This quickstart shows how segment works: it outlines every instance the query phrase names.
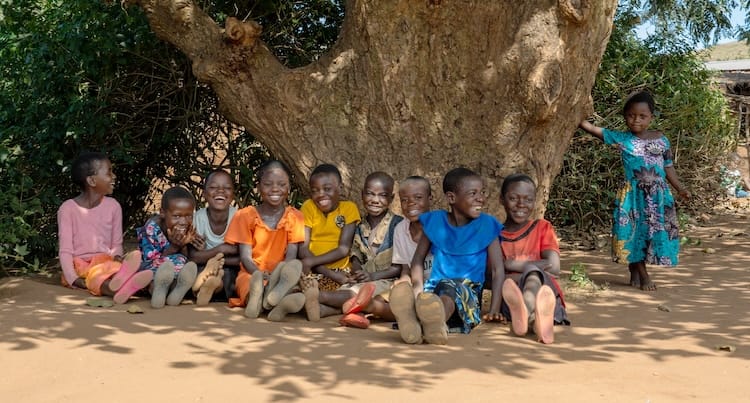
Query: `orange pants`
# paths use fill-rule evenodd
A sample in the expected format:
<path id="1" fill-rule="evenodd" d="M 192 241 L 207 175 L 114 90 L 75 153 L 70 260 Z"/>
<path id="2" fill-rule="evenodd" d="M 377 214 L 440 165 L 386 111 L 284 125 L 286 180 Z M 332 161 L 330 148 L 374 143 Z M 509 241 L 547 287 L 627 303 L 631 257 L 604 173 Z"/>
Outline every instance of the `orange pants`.
<path id="1" fill-rule="evenodd" d="M 86 288 L 92 295 L 101 296 L 101 287 L 104 281 L 110 278 L 120 270 L 121 263 L 114 260 L 112 256 L 105 254 L 100 254 L 92 257 L 89 261 L 76 257 L 74 259 L 74 268 L 79 277 L 85 279 Z M 61 282 L 63 286 L 70 287 L 71 285 L 66 282 L 64 276 L 61 276 Z"/>
<path id="2" fill-rule="evenodd" d="M 237 298 L 229 298 L 228 303 L 230 307 L 246 307 L 248 299 L 250 290 L 250 282 L 252 275 L 246 270 L 243 267 L 239 272 L 237 276 L 235 286 L 235 290 L 238 296 Z M 264 279 L 264 288 L 268 281 Z"/>

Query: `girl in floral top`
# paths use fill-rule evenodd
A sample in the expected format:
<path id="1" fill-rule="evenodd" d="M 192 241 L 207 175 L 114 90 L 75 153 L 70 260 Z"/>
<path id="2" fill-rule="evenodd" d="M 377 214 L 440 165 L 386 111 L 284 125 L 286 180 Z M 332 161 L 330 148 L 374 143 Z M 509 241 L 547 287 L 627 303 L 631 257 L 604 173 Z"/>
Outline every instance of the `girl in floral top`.
<path id="1" fill-rule="evenodd" d="M 674 267 L 678 262 L 679 239 L 677 218 L 674 200 L 667 183 L 671 184 L 684 200 L 690 197 L 689 191 L 681 184 L 673 165 L 673 158 L 669 140 L 661 132 L 648 130 L 655 108 L 654 98 L 648 92 L 639 92 L 628 98 L 622 111 L 629 131 L 619 132 L 595 126 L 587 121 L 581 122 L 580 128 L 609 144 L 614 144 L 620 149 L 626 182 L 618 192 L 615 202 L 613 229 L 613 260 L 629 264 L 631 286 L 650 291 L 657 290 L 646 269 L 646 263 Z"/>

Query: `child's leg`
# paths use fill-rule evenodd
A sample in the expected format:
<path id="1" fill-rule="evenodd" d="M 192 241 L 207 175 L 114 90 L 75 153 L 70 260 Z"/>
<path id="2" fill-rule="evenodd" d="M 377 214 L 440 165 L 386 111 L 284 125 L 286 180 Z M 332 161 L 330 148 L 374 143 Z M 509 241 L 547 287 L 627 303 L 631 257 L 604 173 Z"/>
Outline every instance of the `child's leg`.
<path id="1" fill-rule="evenodd" d="M 650 278 L 650 276 L 647 271 L 645 262 L 642 261 L 635 264 L 638 270 L 640 281 L 640 289 L 646 291 L 656 291 L 657 287 Z"/>
<path id="2" fill-rule="evenodd" d="M 291 294 L 285 295 L 273 309 L 269 313 L 267 317 L 269 321 L 273 321 L 277 322 L 281 321 L 290 313 L 296 313 L 303 309 L 305 302 L 305 296 L 301 293 L 297 292 Z"/>
<path id="3" fill-rule="evenodd" d="M 305 303 L 304 305 L 307 317 L 309 321 L 319 321 L 321 316 L 319 298 L 318 281 L 313 277 L 309 276 L 305 276 L 300 279 L 300 287 L 305 297 Z"/>
<path id="4" fill-rule="evenodd" d="M 630 286 L 638 288 L 642 287 L 641 286 L 641 282 L 639 270 L 638 263 L 630 263 L 628 266 L 630 273 L 630 280 L 629 282 Z"/>
<path id="5" fill-rule="evenodd" d="M 372 314 L 376 317 L 386 321 L 396 321 L 396 318 L 391 309 L 389 302 L 379 295 L 374 297 L 368 306 L 364 310 L 364 311 Z"/>
<path id="6" fill-rule="evenodd" d="M 542 286 L 543 282 L 541 275 L 537 270 L 536 272 L 532 272 L 525 276 L 523 286 L 523 299 L 526 306 L 528 312 L 534 312 L 536 303 L 536 298 L 540 288 Z"/>
<path id="7" fill-rule="evenodd" d="M 247 292 L 243 298 L 246 303 L 246 308 L 244 312 L 244 315 L 249 318 L 257 318 L 262 310 L 263 305 L 262 304 L 264 292 L 263 284 L 264 278 L 264 273 L 259 270 L 253 273 L 249 278 Z M 246 286 L 243 285 L 243 291 Z M 247 277 L 244 275 L 243 279 Z"/>
<path id="8" fill-rule="evenodd" d="M 222 279 L 223 286 L 225 295 L 227 301 L 231 298 L 238 296 L 236 293 L 236 283 L 240 270 L 239 266 L 224 266 L 224 275 Z"/>
<path id="9" fill-rule="evenodd" d="M 345 302 L 346 302 L 357 295 L 353 290 L 349 289 L 341 289 L 343 290 L 329 291 L 320 291 L 318 299 L 321 304 L 327 305 L 331 307 L 338 308 L 342 308 Z"/>

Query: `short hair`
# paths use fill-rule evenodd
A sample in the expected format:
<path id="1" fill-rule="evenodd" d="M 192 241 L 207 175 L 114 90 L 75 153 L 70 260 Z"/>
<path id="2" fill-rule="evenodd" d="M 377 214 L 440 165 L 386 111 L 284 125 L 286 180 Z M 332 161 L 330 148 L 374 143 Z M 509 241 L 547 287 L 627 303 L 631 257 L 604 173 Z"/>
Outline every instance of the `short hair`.
<path id="1" fill-rule="evenodd" d="M 458 190 L 459 183 L 463 180 L 470 177 L 480 177 L 477 173 L 467 168 L 463 167 L 459 167 L 453 169 L 447 173 L 444 177 L 442 185 L 444 193 L 451 192 L 456 193 Z"/>
<path id="2" fill-rule="evenodd" d="M 222 169 L 215 169 L 210 172 L 205 176 L 204 181 L 204 191 L 208 185 L 208 183 L 213 176 L 217 174 L 222 174 L 227 175 L 232 183 L 232 184 L 234 188 L 234 181 L 230 173 Z"/>
<path id="3" fill-rule="evenodd" d="M 256 171 L 256 183 L 260 182 L 265 174 L 272 169 L 279 168 L 283 170 L 291 180 L 292 175 L 290 170 L 286 164 L 279 160 L 273 159 L 266 161 L 262 163 Z"/>
<path id="4" fill-rule="evenodd" d="M 341 174 L 337 167 L 331 164 L 320 164 L 314 169 L 310 175 L 310 178 L 320 174 L 330 174 L 334 175 L 338 178 L 339 182 L 343 182 Z"/>
<path id="5" fill-rule="evenodd" d="M 648 106 L 651 113 L 653 114 L 655 110 L 655 101 L 653 97 L 649 92 L 645 91 L 640 91 L 628 97 L 623 107 L 623 115 L 625 115 L 632 105 L 639 103 L 646 103 Z"/>
<path id="6" fill-rule="evenodd" d="M 394 179 L 388 174 L 382 171 L 377 171 L 369 174 L 366 178 L 364 184 L 365 186 L 371 181 L 377 180 L 382 182 L 386 187 L 390 187 L 391 190 L 393 190 L 395 183 Z"/>
<path id="7" fill-rule="evenodd" d="M 402 181 L 402 185 L 408 182 L 422 182 L 427 190 L 427 195 L 430 196 L 431 194 L 431 185 L 429 181 L 429 180 L 422 176 L 421 176 L 413 175 L 415 176 L 410 176 L 406 178 Z"/>
<path id="8" fill-rule="evenodd" d="M 89 176 L 96 175 L 96 171 L 98 167 L 97 161 L 104 161 L 109 160 L 106 154 L 99 152 L 84 152 L 78 156 L 72 165 L 71 172 L 72 181 L 83 190 L 86 189 L 86 180 Z"/>
<path id="9" fill-rule="evenodd" d="M 522 173 L 515 173 L 506 177 L 503 181 L 501 187 L 501 197 L 506 194 L 508 189 L 512 184 L 520 182 L 525 182 L 529 183 L 536 188 L 536 185 L 530 176 Z"/>
<path id="10" fill-rule="evenodd" d="M 191 201 L 195 206 L 196 202 L 195 197 L 186 189 L 182 187 L 178 186 L 174 186 L 165 191 L 162 196 L 161 204 L 161 208 L 164 212 L 169 209 L 169 205 L 171 201 L 176 200 L 185 199 Z"/>

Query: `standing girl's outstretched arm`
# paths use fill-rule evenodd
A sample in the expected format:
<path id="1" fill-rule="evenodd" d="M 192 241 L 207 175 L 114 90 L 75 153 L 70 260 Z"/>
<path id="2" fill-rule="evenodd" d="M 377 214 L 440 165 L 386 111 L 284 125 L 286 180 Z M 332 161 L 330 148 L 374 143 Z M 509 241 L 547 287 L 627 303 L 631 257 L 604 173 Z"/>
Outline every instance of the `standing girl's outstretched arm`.
<path id="1" fill-rule="evenodd" d="M 594 125 L 586 120 L 584 120 L 579 124 L 579 128 L 580 128 L 585 131 L 601 140 L 603 140 L 603 128 Z"/>
<path id="2" fill-rule="evenodd" d="M 675 167 L 670 165 L 664 168 L 665 174 L 668 181 L 674 188 L 681 197 L 686 200 L 690 198 L 691 196 L 690 192 L 685 188 L 684 188 L 679 179 L 676 172 Z"/>

